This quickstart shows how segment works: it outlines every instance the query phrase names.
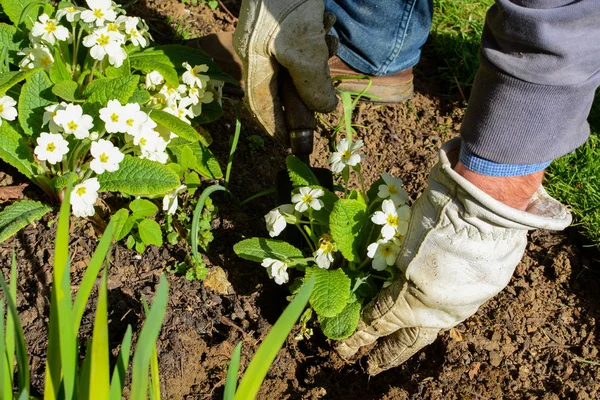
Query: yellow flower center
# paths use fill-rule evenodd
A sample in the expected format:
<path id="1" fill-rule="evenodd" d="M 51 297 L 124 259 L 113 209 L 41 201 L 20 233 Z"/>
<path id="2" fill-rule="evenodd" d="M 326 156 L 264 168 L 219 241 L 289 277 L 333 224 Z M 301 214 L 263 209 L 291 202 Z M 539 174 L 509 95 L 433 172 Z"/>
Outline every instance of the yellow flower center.
<path id="1" fill-rule="evenodd" d="M 179 109 L 178 112 L 178 117 L 180 118 L 184 115 L 184 111 L 183 109 Z"/>
<path id="2" fill-rule="evenodd" d="M 137 34 L 137 30 L 135 29 L 131 29 L 130 31 L 130 35 L 133 37 L 137 37 L 138 36 Z"/>
<path id="3" fill-rule="evenodd" d="M 398 194 L 398 190 L 395 184 L 392 184 L 388 185 L 388 192 L 393 195 L 396 194 Z"/>
<path id="4" fill-rule="evenodd" d="M 118 32 L 119 28 L 115 23 L 111 23 L 107 26 L 107 30 L 113 32 Z"/>
<path id="5" fill-rule="evenodd" d="M 55 143 L 51 142 L 47 144 L 46 151 L 50 152 L 54 152 L 56 149 Z"/>
<path id="6" fill-rule="evenodd" d="M 52 58 L 51 60 L 50 56 L 44 56 L 40 61 L 40 65 L 41 65 L 46 68 L 50 67 L 52 64 Z"/>
<path id="7" fill-rule="evenodd" d="M 126 120 L 126 124 L 131 127 L 132 125 L 133 127 L 134 120 L 135 119 L 131 118 Z"/>
<path id="8" fill-rule="evenodd" d="M 68 129 L 73 131 L 77 129 L 78 127 L 78 123 L 77 125 L 74 121 L 70 121 L 67 125 L 67 127 Z"/>
<path id="9" fill-rule="evenodd" d="M 71 6 L 72 7 L 68 7 L 67 10 L 67 12 L 72 13 L 76 12 L 77 10 L 76 8 Z"/>
<path id="10" fill-rule="evenodd" d="M 147 144 L 147 140 L 145 138 L 141 138 L 139 142 L 141 146 L 145 146 Z"/>
<path id="11" fill-rule="evenodd" d="M 345 150 L 342 155 L 341 158 L 342 160 L 346 161 L 351 157 L 352 153 L 350 150 Z"/>
<path id="12" fill-rule="evenodd" d="M 313 200 L 313 196 L 310 194 L 305 194 L 302 198 L 302 202 L 307 203 L 305 204 L 310 204 Z"/>
<path id="13" fill-rule="evenodd" d="M 109 158 L 109 156 L 105 154 L 107 153 L 102 153 L 99 158 L 100 162 L 104 163 L 108 162 Z"/>
<path id="14" fill-rule="evenodd" d="M 99 19 L 104 17 L 104 13 L 103 13 L 102 9 L 94 9 L 94 11 L 93 15 L 97 18 Z"/>
<path id="15" fill-rule="evenodd" d="M 76 194 L 79 196 L 84 196 L 82 195 L 86 194 L 86 187 L 82 187 L 84 186 L 80 187 L 76 190 Z"/>
<path id="16" fill-rule="evenodd" d="M 56 31 L 56 24 L 52 21 L 47 21 L 47 22 L 44 28 L 47 32 L 49 34 L 54 33 L 52 32 Z"/>
<path id="17" fill-rule="evenodd" d="M 108 44 L 110 39 L 108 35 L 102 34 L 97 38 L 97 43 L 101 46 L 109 45 Z"/>
<path id="18" fill-rule="evenodd" d="M 325 255 L 334 251 L 334 244 L 330 241 L 321 241 L 319 249 L 320 248 L 323 252 Z"/>
<path id="19" fill-rule="evenodd" d="M 4 105 L 2 104 L 0 104 L 0 113 L 2 113 L 4 109 Z"/>
<path id="20" fill-rule="evenodd" d="M 393 251 L 392 246 L 388 245 L 382 247 L 381 251 L 384 256 L 384 257 L 388 257 L 388 256 L 392 255 Z"/>
<path id="21" fill-rule="evenodd" d="M 398 216 L 389 214 L 386 218 L 386 221 L 387 225 L 394 226 L 398 226 Z"/>
<path id="22" fill-rule="evenodd" d="M 113 113 L 110 117 L 111 121 L 116 123 L 117 122 L 119 121 L 119 116 L 115 113 Z"/>

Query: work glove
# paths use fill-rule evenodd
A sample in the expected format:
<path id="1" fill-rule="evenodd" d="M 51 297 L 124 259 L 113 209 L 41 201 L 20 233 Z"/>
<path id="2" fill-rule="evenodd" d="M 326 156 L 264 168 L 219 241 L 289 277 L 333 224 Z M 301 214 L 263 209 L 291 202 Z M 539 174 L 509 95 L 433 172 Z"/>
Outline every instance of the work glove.
<path id="1" fill-rule="evenodd" d="M 562 230 L 571 223 L 571 214 L 567 208 L 549 196 L 541 185 L 531 200 L 526 211 L 516 210 L 494 199 L 479 189 L 454 171 L 461 139 L 455 139 L 442 146 L 439 162 L 431 171 L 427 188 L 413 206 L 410 224 L 396 265 L 400 271 L 400 279 L 379 293 L 377 298 L 365 307 L 357 330 L 351 337 L 340 343 L 337 349 L 341 356 L 347 358 L 355 354 L 359 348 L 376 343 L 368 358 L 368 374 L 373 375 L 401 364 L 418 351 L 435 340 L 439 332 L 453 327 L 475 313 L 481 305 L 501 291 L 508 283 L 525 250 L 528 230 L 539 229 Z"/>
<path id="2" fill-rule="evenodd" d="M 324 15 L 324 0 L 243 0 L 239 20 L 234 36 L 234 46 L 243 64 L 243 79 L 246 93 L 245 100 L 249 109 L 254 117 L 267 133 L 277 138 L 285 145 L 289 144 L 282 107 L 279 96 L 278 73 L 281 65 L 287 69 L 300 96 L 305 104 L 314 111 L 329 112 L 336 108 L 337 101 L 328 66 L 328 59 L 331 55 L 328 46 L 332 48 L 333 40 L 325 35 L 335 21 L 335 17 L 331 14 Z"/>

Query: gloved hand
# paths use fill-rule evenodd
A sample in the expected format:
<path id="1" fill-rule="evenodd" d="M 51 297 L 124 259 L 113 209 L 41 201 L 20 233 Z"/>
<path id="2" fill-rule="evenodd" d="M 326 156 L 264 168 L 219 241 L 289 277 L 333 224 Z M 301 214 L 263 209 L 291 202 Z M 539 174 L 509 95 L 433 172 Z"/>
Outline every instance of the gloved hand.
<path id="1" fill-rule="evenodd" d="M 239 20 L 234 36 L 234 46 L 243 63 L 243 77 L 246 94 L 245 100 L 254 117 L 270 135 L 275 136 L 285 145 L 289 144 L 278 90 L 278 70 L 280 65 L 288 69 L 298 93 L 306 105 L 314 111 L 329 112 L 336 108 L 337 101 L 328 66 L 329 52 L 326 34 L 336 20 L 330 13 L 324 18 L 324 0 L 243 0 Z"/>
<path id="2" fill-rule="evenodd" d="M 549 196 L 541 186 L 531 200 L 526 212 L 516 210 L 497 201 L 480 190 L 452 169 L 457 159 L 460 140 L 456 139 L 445 144 L 440 151 L 440 160 L 431 172 L 427 188 L 413 206 L 411 221 L 396 265 L 400 270 L 400 279 L 384 290 L 364 310 L 357 331 L 349 338 L 338 345 L 338 352 L 346 358 L 355 354 L 360 347 L 379 342 L 369 354 L 368 371 L 371 376 L 401 364 L 422 348 L 435 340 L 439 332 L 453 327 L 475 313 L 481 305 L 501 291 L 508 283 L 524 252 L 527 241 L 527 230 L 538 229 L 562 230 L 571 223 L 571 214 L 567 208 Z"/>

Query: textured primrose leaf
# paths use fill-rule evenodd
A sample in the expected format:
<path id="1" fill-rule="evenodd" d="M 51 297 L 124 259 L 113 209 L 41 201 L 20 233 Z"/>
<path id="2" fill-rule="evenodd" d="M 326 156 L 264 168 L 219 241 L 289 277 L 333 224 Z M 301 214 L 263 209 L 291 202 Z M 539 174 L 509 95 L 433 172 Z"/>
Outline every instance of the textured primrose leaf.
<path id="1" fill-rule="evenodd" d="M 163 242 L 162 237 L 162 232 L 160 226 L 156 221 L 149 219 L 144 219 L 139 223 L 138 227 L 138 231 L 141 238 L 145 245 L 151 245 L 162 246 Z"/>
<path id="2" fill-rule="evenodd" d="M 170 86 L 175 87 L 179 86 L 179 78 L 177 72 L 173 66 L 156 60 L 152 55 L 144 55 L 142 54 L 131 58 L 131 69 L 138 70 L 146 74 L 156 70 L 165 78 L 165 82 Z"/>
<path id="3" fill-rule="evenodd" d="M 100 79 L 91 83 L 97 82 L 90 88 L 88 87 L 84 92 L 84 96 L 89 95 L 83 107 L 86 114 L 93 116 L 97 116 L 100 109 L 106 106 L 109 100 L 117 100 L 122 104 L 126 104 L 131 97 L 138 86 L 139 78 L 137 74 L 123 77 Z"/>
<path id="4" fill-rule="evenodd" d="M 74 184 L 78 177 L 78 176 L 75 172 L 69 171 L 63 175 L 57 176 L 53 178 L 51 182 L 52 186 L 56 189 L 61 189 L 65 188 L 70 184 Z"/>
<path id="5" fill-rule="evenodd" d="M 319 185 L 319 181 L 308 165 L 303 162 L 297 157 L 291 155 L 286 158 L 286 163 L 289 176 L 293 186 L 295 187 L 306 186 Z"/>
<path id="6" fill-rule="evenodd" d="M 17 72 L 8 72 L 0 75 L 0 97 L 5 95 L 8 90 L 20 82 L 41 71 L 44 69 L 38 68 Z"/>
<path id="7" fill-rule="evenodd" d="M 68 71 L 61 55 L 59 47 L 57 46 L 54 52 L 54 61 L 51 66 L 49 70 L 49 76 L 51 80 L 55 83 L 61 82 L 67 80 L 71 80 L 72 77 Z"/>
<path id="8" fill-rule="evenodd" d="M 32 75 L 28 77 L 21 90 L 18 102 L 18 119 L 24 132 L 29 135 L 39 132 L 42 126 L 43 122 L 44 107 L 57 103 L 57 99 L 51 90 L 53 83 L 46 73 L 42 70 L 38 70 Z"/>
<path id="9" fill-rule="evenodd" d="M 34 160 L 32 148 L 26 143 L 24 138 L 5 120 L 0 127 L 0 159 L 14 167 L 21 173 L 31 179 L 35 175 L 34 170 Z"/>
<path id="10" fill-rule="evenodd" d="M 27 28 L 32 28 L 34 20 L 37 20 L 37 14 L 39 7 L 33 5 L 29 7 L 31 3 L 41 3 L 40 6 L 44 5 L 38 0 L 0 0 L 0 4 L 4 12 L 15 26 L 18 26 L 20 22 L 24 23 Z M 24 10 L 26 15 L 22 15 Z"/>
<path id="11" fill-rule="evenodd" d="M 52 92 L 57 96 L 65 101 L 72 103 L 82 102 L 86 101 L 83 99 L 78 99 L 76 95 L 76 90 L 77 92 L 78 87 L 77 83 L 71 80 L 65 80 L 55 84 L 52 88 Z"/>
<path id="12" fill-rule="evenodd" d="M 158 212 L 158 208 L 155 204 L 148 200 L 139 198 L 131 202 L 129 206 L 133 213 L 144 217 L 148 217 L 152 216 Z"/>
<path id="13" fill-rule="evenodd" d="M 152 120 L 175 134 L 181 138 L 189 142 L 194 142 L 201 141 L 205 146 L 209 145 L 193 127 L 175 116 L 163 111 L 157 110 L 153 110 L 149 115 Z"/>
<path id="14" fill-rule="evenodd" d="M 132 96 L 128 99 L 127 103 L 137 103 L 141 105 L 143 105 L 149 102 L 151 98 L 150 94 L 147 90 L 139 88 L 134 91 L 134 92 Z"/>
<path id="15" fill-rule="evenodd" d="M 329 338 L 335 340 L 341 340 L 347 338 L 353 334 L 357 327 L 360 319 L 361 309 L 361 304 L 358 302 L 349 303 L 339 314 L 331 318 L 319 316 L 318 319 L 324 334 Z"/>
<path id="16" fill-rule="evenodd" d="M 266 258 L 270 258 L 285 261 L 291 261 L 296 264 L 306 266 L 307 264 L 301 251 L 297 248 L 284 241 L 261 238 L 252 238 L 241 241 L 234 245 L 234 252 L 240 257 L 244 259 L 257 262 L 261 262 Z"/>
<path id="17" fill-rule="evenodd" d="M 131 228 L 128 230 L 124 229 L 129 216 L 129 210 L 122 208 L 117 211 L 111 218 L 114 224 L 114 240 L 118 241 L 125 237 L 129 233 Z"/>
<path id="18" fill-rule="evenodd" d="M 179 178 L 176 173 L 164 165 L 154 161 L 138 158 L 126 154 L 120 165 L 118 170 L 114 172 L 106 172 L 98 176 L 98 180 L 100 184 L 100 191 L 111 191 L 136 196 L 151 196 L 162 195 L 177 188 L 180 184 Z"/>
<path id="19" fill-rule="evenodd" d="M 179 164 L 195 171 L 206 178 L 213 179 L 221 179 L 223 175 L 219 162 L 211 151 L 200 143 L 199 142 L 182 144 L 182 140 L 174 139 L 168 148 L 176 158 Z"/>
<path id="20" fill-rule="evenodd" d="M 37 201 L 23 200 L 6 207 L 0 214 L 0 242 L 2 242 L 32 222 L 41 218 L 52 209 L 50 207 Z"/>
<path id="21" fill-rule="evenodd" d="M 7 49 L 9 57 L 9 63 L 14 63 L 14 53 L 20 49 L 22 40 L 17 38 L 17 30 L 15 26 L 6 24 L 4 23 L 0 23 L 0 52 L 3 49 Z"/>
<path id="22" fill-rule="evenodd" d="M 313 217 L 319 222 L 325 226 L 329 224 L 330 219 L 330 215 L 333 210 L 335 205 L 339 199 L 334 193 L 323 188 L 320 188 L 324 191 L 324 195 L 320 199 L 323 203 L 323 207 L 318 211 L 313 211 Z"/>
<path id="23" fill-rule="evenodd" d="M 351 280 L 341 269 L 331 270 L 327 270 L 316 267 L 306 268 L 306 279 L 310 279 L 311 276 L 315 276 L 315 285 L 310 300 L 310 304 L 319 316 L 331 318 L 336 316 L 343 310 L 347 303 L 351 292 Z"/>
<path id="24" fill-rule="evenodd" d="M 341 199 L 336 202 L 330 216 L 330 227 L 332 236 L 343 256 L 349 261 L 353 262 L 359 258 L 358 251 L 358 238 L 364 226 L 367 219 L 366 212 L 366 206 L 362 201 L 349 199 Z"/>

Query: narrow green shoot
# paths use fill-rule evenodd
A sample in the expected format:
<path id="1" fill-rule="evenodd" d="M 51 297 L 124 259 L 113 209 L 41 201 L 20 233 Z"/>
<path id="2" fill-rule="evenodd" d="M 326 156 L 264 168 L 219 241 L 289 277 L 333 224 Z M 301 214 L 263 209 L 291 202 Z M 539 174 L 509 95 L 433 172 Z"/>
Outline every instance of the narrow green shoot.
<path id="1" fill-rule="evenodd" d="M 236 123 L 235 130 L 233 138 L 231 145 L 229 157 L 225 177 L 225 185 L 228 186 L 229 184 L 231 171 L 234 157 L 237 147 L 241 131 L 241 114 L 239 109 L 237 105 L 232 101 L 231 102 L 235 110 L 236 118 Z"/>
<path id="2" fill-rule="evenodd" d="M 90 371 L 89 398 L 108 399 L 110 386 L 110 371 L 109 356 L 110 352 L 108 338 L 108 317 L 107 294 L 107 276 L 105 270 L 102 277 L 99 290 L 93 332 L 92 341 L 91 360 Z M 112 235 L 107 236 L 112 237 Z"/>
<path id="3" fill-rule="evenodd" d="M 231 359 L 226 378 L 226 381 L 223 400 L 234 400 L 236 390 L 239 367 L 241 355 L 241 343 L 239 343 L 235 348 Z"/>
<path id="4" fill-rule="evenodd" d="M 199 249 L 198 241 L 199 223 L 206 200 L 213 192 L 220 191 L 228 191 L 225 187 L 218 185 L 212 185 L 205 189 L 202 193 L 194 210 L 192 222 L 191 233 L 191 244 L 193 256 L 194 261 L 197 262 L 201 260 Z"/>
<path id="5" fill-rule="evenodd" d="M 121 400 L 122 396 L 122 392 L 125 384 L 126 375 L 129 363 L 129 359 L 132 339 L 132 329 L 129 325 L 122 342 L 121 347 L 113 373 L 110 391 L 110 400 Z"/>

